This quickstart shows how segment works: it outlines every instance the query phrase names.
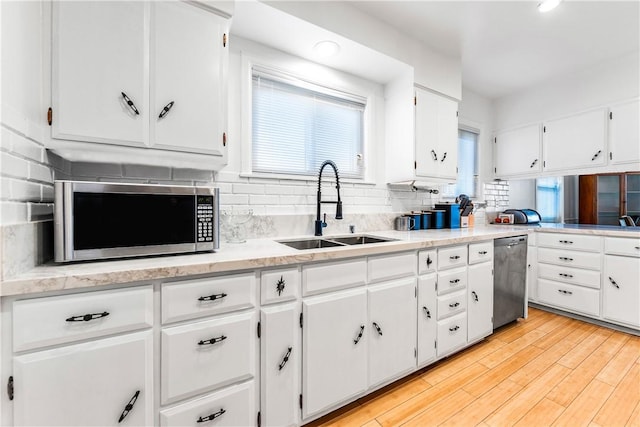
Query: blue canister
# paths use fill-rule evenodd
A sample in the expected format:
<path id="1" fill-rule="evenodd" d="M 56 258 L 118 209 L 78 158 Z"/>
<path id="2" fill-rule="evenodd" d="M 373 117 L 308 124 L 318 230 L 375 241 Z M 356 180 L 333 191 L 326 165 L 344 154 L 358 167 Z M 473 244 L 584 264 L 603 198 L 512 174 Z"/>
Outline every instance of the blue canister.
<path id="1" fill-rule="evenodd" d="M 441 229 L 444 228 L 445 218 L 445 210 L 432 210 L 431 213 L 431 228 L 437 229 Z"/>
<path id="2" fill-rule="evenodd" d="M 430 228 L 431 220 L 431 215 L 432 215 L 430 211 L 422 211 L 421 216 L 421 229 L 425 230 Z"/>
<path id="3" fill-rule="evenodd" d="M 411 213 L 404 215 L 411 218 L 414 220 L 410 230 L 420 230 L 421 228 L 421 213 L 411 212 Z"/>

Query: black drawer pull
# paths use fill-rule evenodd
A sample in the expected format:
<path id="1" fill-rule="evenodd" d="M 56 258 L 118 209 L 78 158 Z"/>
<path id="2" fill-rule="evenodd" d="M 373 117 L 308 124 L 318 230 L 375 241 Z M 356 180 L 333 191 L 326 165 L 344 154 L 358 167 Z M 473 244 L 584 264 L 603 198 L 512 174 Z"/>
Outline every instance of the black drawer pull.
<path id="1" fill-rule="evenodd" d="M 158 117 L 160 119 L 164 118 L 169 112 L 173 106 L 174 105 L 174 101 L 171 101 L 163 108 Z"/>
<path id="2" fill-rule="evenodd" d="M 450 256 L 451 261 L 452 260 L 456 260 L 461 258 L 460 256 L 456 255 L 454 256 Z"/>
<path id="3" fill-rule="evenodd" d="M 489 252 L 485 251 L 479 251 L 478 254 L 481 255 L 485 255 Z"/>
<path id="4" fill-rule="evenodd" d="M 640 246 L 635 246 L 635 249 L 640 250 Z"/>
<path id="5" fill-rule="evenodd" d="M 288 347 L 288 349 L 282 361 L 279 365 L 279 371 L 283 369 L 287 363 L 291 354 L 292 350 L 292 347 Z"/>
<path id="6" fill-rule="evenodd" d="M 450 327 L 449 330 L 450 332 L 454 332 L 460 329 L 461 328 L 457 325 L 453 327 Z"/>
<path id="7" fill-rule="evenodd" d="M 379 336 L 382 336 L 383 334 L 379 325 L 375 322 L 373 322 L 373 325 L 377 332 L 378 332 Z"/>
<path id="8" fill-rule="evenodd" d="M 424 311 L 427 318 L 431 318 L 431 316 L 430 312 L 426 306 L 423 306 L 423 311 Z"/>
<path id="9" fill-rule="evenodd" d="M 611 278 L 613 277 L 608 277 L 609 280 L 611 284 L 617 288 L 618 290 L 620 287 L 614 279 Z"/>
<path id="10" fill-rule="evenodd" d="M 105 317 L 109 315 L 111 313 L 104 311 L 106 312 L 88 314 L 76 316 L 72 316 L 66 319 L 67 322 L 74 322 L 89 321 Z"/>
<path id="11" fill-rule="evenodd" d="M 539 159 L 536 159 L 531 163 L 530 168 L 532 168 L 537 164 L 538 160 Z"/>
<path id="12" fill-rule="evenodd" d="M 456 279 L 448 281 L 452 284 L 456 284 L 460 282 L 460 279 Z"/>
<path id="13" fill-rule="evenodd" d="M 226 413 L 225 409 L 221 409 L 219 411 L 204 417 L 199 417 L 196 422 L 201 423 L 214 420 L 219 417 Z"/>
<path id="14" fill-rule="evenodd" d="M 441 160 L 441 162 L 444 162 L 447 156 L 447 152 L 445 152 Z"/>
<path id="15" fill-rule="evenodd" d="M 282 275 L 281 275 L 280 279 L 276 282 L 276 291 L 278 292 L 278 296 L 281 296 L 281 293 L 284 291 L 286 283 Z"/>
<path id="16" fill-rule="evenodd" d="M 449 306 L 450 308 L 454 308 L 459 306 L 461 304 L 458 302 L 454 302 L 456 303 L 450 303 Z"/>
<path id="17" fill-rule="evenodd" d="M 602 150 L 598 150 L 593 156 L 591 160 L 593 161 L 601 154 Z"/>
<path id="18" fill-rule="evenodd" d="M 559 273 L 559 277 L 560 276 L 567 278 L 573 278 L 574 276 L 570 274 L 563 273 Z"/>
<path id="19" fill-rule="evenodd" d="M 365 326 L 361 324 L 359 334 L 357 336 L 355 340 L 354 338 L 354 343 L 356 346 L 361 339 L 363 335 L 363 333 Z"/>
<path id="20" fill-rule="evenodd" d="M 221 337 L 216 337 L 211 339 L 205 340 L 200 340 L 198 343 L 198 345 L 202 346 L 203 345 L 212 345 L 218 343 L 227 339 L 227 337 L 223 335 L 219 336 Z"/>
<path id="21" fill-rule="evenodd" d="M 473 297 L 475 302 L 478 302 L 479 301 L 477 293 L 474 291 L 471 292 L 471 293 Z"/>
<path id="22" fill-rule="evenodd" d="M 559 243 L 567 244 L 571 244 L 575 243 L 573 241 L 565 240 L 559 240 Z"/>
<path id="23" fill-rule="evenodd" d="M 133 408 L 136 402 L 138 397 L 139 397 L 140 391 L 138 390 L 129 401 L 125 407 L 119 418 L 118 423 L 121 423 L 127 416 Z"/>
<path id="24" fill-rule="evenodd" d="M 428 255 L 426 260 L 426 264 L 429 269 L 430 265 L 434 262 L 433 261 L 430 257 L 430 255 Z"/>
<path id="25" fill-rule="evenodd" d="M 221 293 L 219 294 L 215 294 L 207 296 L 203 296 L 198 298 L 198 301 L 213 301 L 224 298 L 228 295 L 225 293 Z"/>
<path id="26" fill-rule="evenodd" d="M 137 115 L 139 115 L 139 112 L 132 100 L 123 92 L 121 92 L 122 97 L 131 110 Z"/>
<path id="27" fill-rule="evenodd" d="M 434 161 L 437 161 L 438 160 L 437 155 L 437 154 L 432 148 L 431 153 L 432 157 Z"/>
<path id="28" fill-rule="evenodd" d="M 574 260 L 573 258 L 567 257 L 559 257 L 559 259 L 563 261 L 567 261 L 570 262 Z"/>
<path id="29" fill-rule="evenodd" d="M 560 289 L 557 291 L 565 295 L 572 295 L 572 292 L 570 291 L 568 291 Z"/>

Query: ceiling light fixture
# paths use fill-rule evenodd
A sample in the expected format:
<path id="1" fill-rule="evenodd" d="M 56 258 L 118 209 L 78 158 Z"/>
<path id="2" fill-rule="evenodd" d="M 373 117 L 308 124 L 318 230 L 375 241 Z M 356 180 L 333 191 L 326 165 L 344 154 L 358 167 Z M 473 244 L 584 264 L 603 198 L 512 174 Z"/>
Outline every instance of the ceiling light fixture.
<path id="1" fill-rule="evenodd" d="M 326 41 L 321 41 L 315 44 L 313 48 L 314 53 L 319 57 L 324 58 L 335 56 L 340 50 L 340 46 L 336 42 L 325 40 Z"/>
<path id="2" fill-rule="evenodd" d="M 555 8 L 559 5 L 562 0 L 543 0 L 537 5 L 539 12 L 543 13 L 551 10 Z"/>

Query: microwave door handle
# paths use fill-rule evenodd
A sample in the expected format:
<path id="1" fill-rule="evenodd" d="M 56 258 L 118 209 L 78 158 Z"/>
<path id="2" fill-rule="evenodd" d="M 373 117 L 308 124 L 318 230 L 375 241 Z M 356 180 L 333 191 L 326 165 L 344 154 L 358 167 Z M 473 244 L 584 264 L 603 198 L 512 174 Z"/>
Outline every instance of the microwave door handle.
<path id="1" fill-rule="evenodd" d="M 74 260 L 74 248 L 73 244 L 74 240 L 73 221 L 73 185 L 70 183 L 65 183 L 63 195 L 63 200 L 64 218 L 62 226 L 63 227 L 64 243 L 63 242 L 64 250 L 64 260 Z"/>

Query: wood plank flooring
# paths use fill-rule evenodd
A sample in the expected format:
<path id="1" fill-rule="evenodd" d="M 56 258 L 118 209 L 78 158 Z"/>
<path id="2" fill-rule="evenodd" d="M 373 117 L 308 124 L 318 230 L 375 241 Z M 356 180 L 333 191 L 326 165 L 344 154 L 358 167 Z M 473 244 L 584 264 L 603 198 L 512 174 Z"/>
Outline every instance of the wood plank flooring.
<path id="1" fill-rule="evenodd" d="M 484 341 L 449 358 L 433 365 L 309 424 L 314 427 L 324 426 L 347 427 L 434 426 L 585 426 L 593 427 L 624 426 L 640 427 L 640 337 L 597 326 L 536 309 L 530 308 L 528 319 L 505 326 Z"/>

